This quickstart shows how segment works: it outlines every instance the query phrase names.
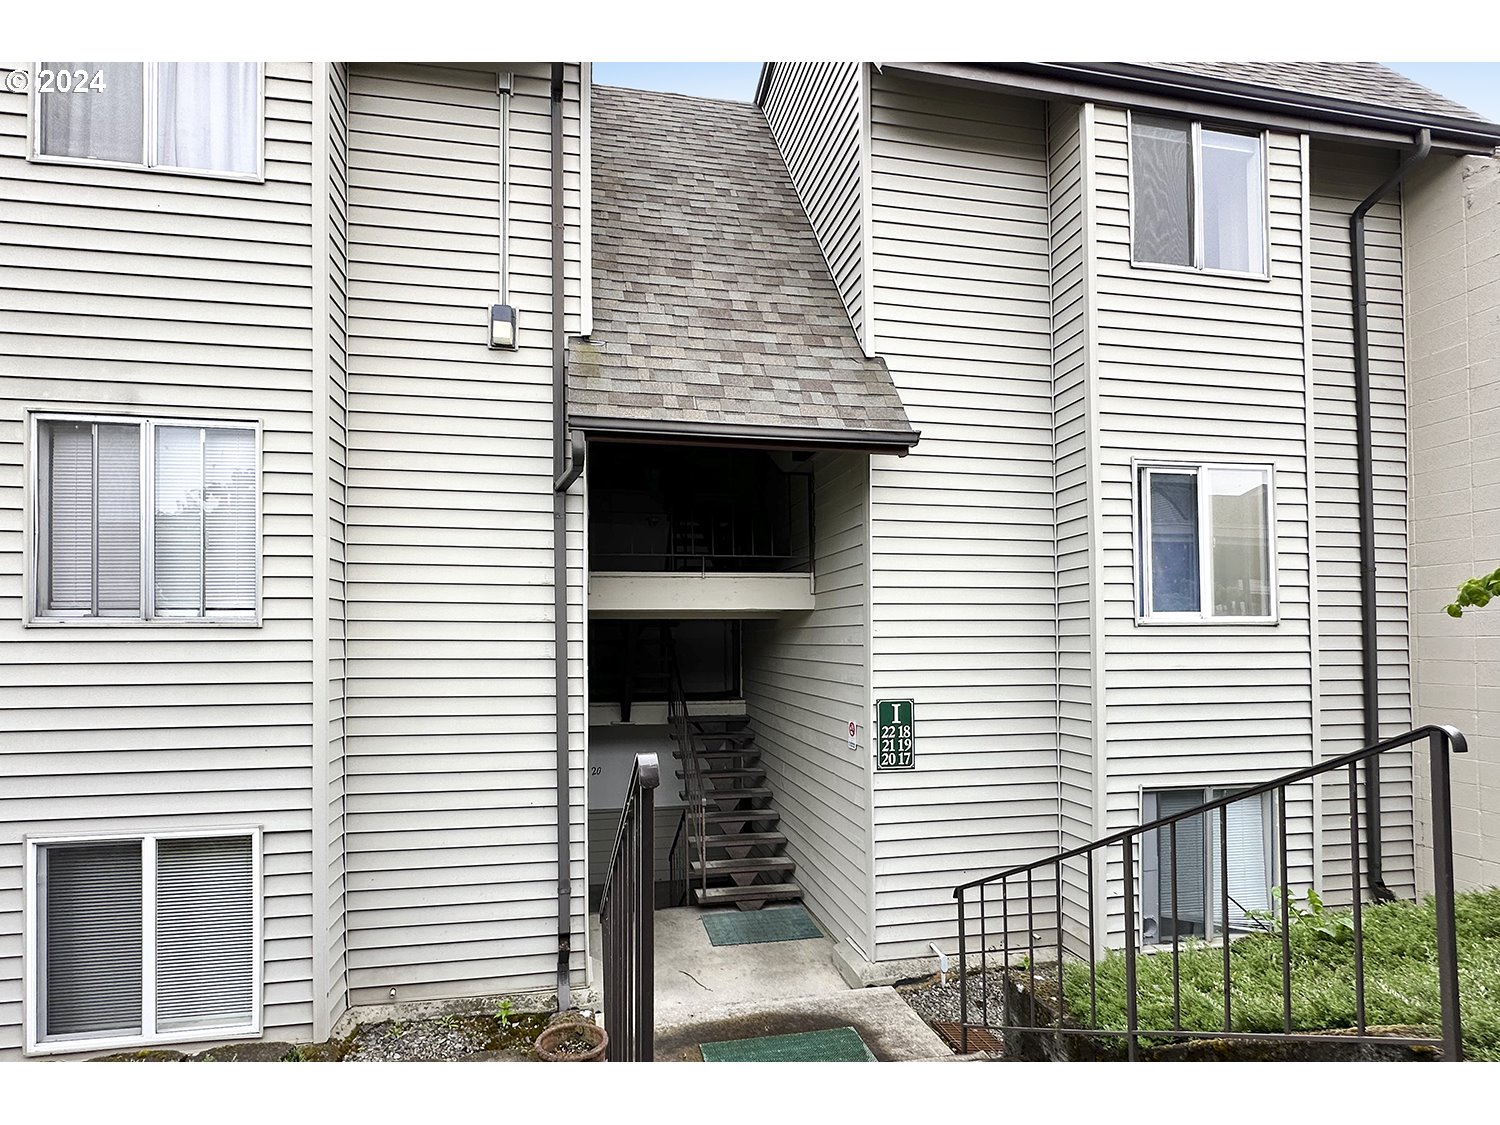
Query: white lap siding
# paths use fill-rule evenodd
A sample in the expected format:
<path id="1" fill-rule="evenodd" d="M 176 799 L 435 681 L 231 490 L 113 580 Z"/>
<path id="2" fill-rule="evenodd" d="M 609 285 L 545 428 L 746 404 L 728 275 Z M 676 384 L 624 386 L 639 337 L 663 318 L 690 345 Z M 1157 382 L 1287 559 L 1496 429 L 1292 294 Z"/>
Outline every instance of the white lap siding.
<path id="1" fill-rule="evenodd" d="M 1316 413 L 1317 531 L 1321 699 L 1318 749 L 1323 759 L 1339 756 L 1364 746 L 1357 473 L 1349 217 L 1356 205 L 1396 168 L 1396 155 L 1316 143 L 1312 149 L 1311 209 L 1313 264 L 1313 375 Z M 1394 194 L 1370 211 L 1366 224 L 1376 516 L 1377 599 L 1381 738 L 1409 729 L 1412 714 L 1407 600 L 1406 407 L 1400 194 Z M 1394 891 L 1408 895 L 1414 890 L 1413 797 L 1409 754 L 1385 755 L 1381 779 L 1385 880 Z M 1323 799 L 1324 885 L 1337 901 L 1346 901 L 1350 882 L 1347 774 L 1327 781 Z"/>
<path id="2" fill-rule="evenodd" d="M 113 168 L 28 163 L 26 159 L 28 98 L 0 84 L 0 468 L 0 777 L 0 1056 L 18 1055 L 23 1037 L 22 838 L 31 835 L 260 824 L 265 830 L 264 1026 L 268 1038 L 305 1039 L 312 1030 L 311 682 L 313 599 L 312 443 L 310 374 L 313 348 L 311 227 L 312 71 L 305 64 L 270 64 L 266 76 L 266 182 L 250 183 Z M 259 421 L 263 435 L 263 623 L 254 627 L 23 627 L 27 411 L 41 408 Z"/>
<path id="3" fill-rule="evenodd" d="M 866 64 L 846 62 L 779 62 L 774 64 L 762 106 L 808 218 L 818 239 L 858 337 L 869 347 L 869 327 L 865 314 L 865 247 L 862 227 L 861 156 L 863 118 L 860 68 Z"/>
<path id="4" fill-rule="evenodd" d="M 520 320 L 518 352 L 486 349 L 487 307 L 495 300 L 500 270 L 500 103 L 492 70 L 350 66 L 349 80 L 348 686 L 346 752 L 348 974 L 351 1004 L 447 996 L 551 988 L 557 959 L 557 924 L 552 512 L 553 456 L 549 300 L 551 263 L 549 67 L 517 66 L 509 109 L 509 277 Z M 569 681 L 571 706 L 572 942 L 575 981 L 581 984 L 584 961 L 584 747 L 581 502 L 577 486 L 569 500 Z M 566 91 L 569 261 L 577 263 L 578 75 L 570 66 Z"/>
<path id="5" fill-rule="evenodd" d="M 1053 385 L 1045 117 L 1043 103 L 872 77 L 873 292 L 880 346 L 921 443 L 906 457 L 875 456 L 871 465 L 871 672 L 875 699 L 913 699 L 916 713 L 916 771 L 874 774 L 875 960 L 924 955 L 934 939 L 951 945 L 956 929 L 952 887 L 967 879 L 1054 851 L 1058 842 L 1054 556 Z"/>
<path id="6" fill-rule="evenodd" d="M 815 608 L 808 613 L 787 615 L 772 622 L 745 622 L 743 668 L 745 698 L 792 858 L 797 862 L 796 880 L 808 904 L 835 936 L 869 957 L 869 730 L 859 732 L 859 750 L 848 750 L 847 724 L 852 721 L 866 728 L 865 711 L 869 699 L 867 648 L 868 457 L 862 454 L 820 454 L 815 461 Z"/>
<path id="7" fill-rule="evenodd" d="M 1096 838 L 1095 782 L 1098 694 L 1094 673 L 1098 635 L 1094 622 L 1095 529 L 1092 521 L 1095 463 L 1089 453 L 1098 429 L 1091 418 L 1090 359 L 1094 264 L 1089 253 L 1093 223 L 1084 206 L 1089 190 L 1092 107 L 1055 103 L 1048 108 L 1048 178 L 1051 239 L 1054 452 L 1054 494 L 1057 546 L 1057 729 L 1059 752 L 1060 849 L 1071 850 Z M 1070 935 L 1085 934 L 1088 914 L 1087 883 L 1075 862 L 1066 868 L 1065 892 Z"/>
<path id="8" fill-rule="evenodd" d="M 1104 834 L 1140 823 L 1142 789 L 1246 785 L 1306 766 L 1312 761 L 1314 692 L 1310 593 L 1309 416 L 1305 315 L 1303 189 L 1305 161 L 1299 136 L 1272 133 L 1268 145 L 1270 278 L 1250 279 L 1132 265 L 1130 248 L 1127 114 L 1103 105 L 1095 110 L 1094 197 L 1097 219 L 1098 398 L 1094 411 L 1098 431 L 1099 529 L 1106 728 Z M 1275 558 L 1279 620 L 1275 625 L 1137 625 L 1132 458 L 1259 463 L 1274 465 Z M 1311 789 L 1289 803 L 1293 880 L 1311 877 Z M 1111 848 L 1108 925 L 1114 944 L 1123 934 L 1120 854 Z"/>

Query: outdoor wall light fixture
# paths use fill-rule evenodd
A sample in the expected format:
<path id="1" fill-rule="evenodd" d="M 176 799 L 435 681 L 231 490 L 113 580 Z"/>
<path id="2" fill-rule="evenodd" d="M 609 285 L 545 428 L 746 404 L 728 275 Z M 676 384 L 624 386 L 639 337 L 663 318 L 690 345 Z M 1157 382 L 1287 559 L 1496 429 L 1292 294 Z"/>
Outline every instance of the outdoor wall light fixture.
<path id="1" fill-rule="evenodd" d="M 503 304 L 491 305 L 490 314 L 490 326 L 488 346 L 492 349 L 504 349 L 515 350 L 517 346 L 517 320 L 515 307 Z"/>

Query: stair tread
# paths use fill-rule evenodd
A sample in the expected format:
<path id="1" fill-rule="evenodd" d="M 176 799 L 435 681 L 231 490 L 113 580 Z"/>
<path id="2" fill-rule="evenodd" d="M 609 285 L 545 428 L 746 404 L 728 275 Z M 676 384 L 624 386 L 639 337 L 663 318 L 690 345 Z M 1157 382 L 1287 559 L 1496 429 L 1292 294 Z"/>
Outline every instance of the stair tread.
<path id="1" fill-rule="evenodd" d="M 693 887 L 694 897 L 698 903 L 727 902 L 760 899 L 778 899 L 801 898 L 803 893 L 796 884 L 788 882 L 777 884 L 755 884 L 743 886 L 713 887 L 706 888 Z"/>
<path id="2" fill-rule="evenodd" d="M 748 767 L 733 767 L 731 768 L 715 768 L 701 771 L 702 776 L 734 778 L 738 777 L 751 778 L 765 778 L 766 771 L 762 768 Z M 676 777 L 682 780 L 686 775 L 685 771 L 676 771 Z"/>
<path id="3" fill-rule="evenodd" d="M 784 870 L 789 871 L 795 870 L 795 863 L 791 858 L 784 856 L 773 856 L 767 857 L 748 856 L 736 858 L 722 858 L 708 859 L 703 862 L 693 861 L 691 865 L 693 872 L 701 872 L 706 868 L 709 874 L 754 871 L 760 872 Z"/>
<path id="4" fill-rule="evenodd" d="M 787 843 L 786 836 L 778 831 L 730 833 L 706 833 L 703 838 L 703 845 L 708 848 L 743 846 L 779 846 Z"/>
<path id="5" fill-rule="evenodd" d="M 739 821 L 779 821 L 780 816 L 779 812 L 773 809 L 748 809 L 744 810 L 718 811 L 707 812 L 703 817 L 708 823 L 717 823 Z"/>

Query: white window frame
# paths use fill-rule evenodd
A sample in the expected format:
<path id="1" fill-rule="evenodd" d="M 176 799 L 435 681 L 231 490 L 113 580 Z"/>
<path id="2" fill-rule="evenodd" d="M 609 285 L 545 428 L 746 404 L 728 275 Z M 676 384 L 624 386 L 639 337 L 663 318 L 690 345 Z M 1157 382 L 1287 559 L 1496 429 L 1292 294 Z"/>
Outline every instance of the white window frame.
<path id="1" fill-rule="evenodd" d="M 1135 616 L 1137 625 L 1278 625 L 1279 619 L 1278 527 L 1274 463 L 1268 462 L 1207 462 L 1134 459 L 1131 463 L 1133 503 L 1133 541 Z M 1197 488 L 1199 580 L 1199 612 L 1152 612 L 1151 607 L 1150 489 L 1146 486 L 1147 474 L 1159 472 L 1169 475 L 1193 475 L 1201 480 L 1204 473 L 1216 470 L 1264 473 L 1266 480 L 1267 581 L 1269 586 L 1269 613 L 1264 616 L 1230 616 L 1214 614 L 1211 546 L 1211 498 L 1204 487 Z"/>
<path id="2" fill-rule="evenodd" d="M 1146 824 L 1160 817 L 1160 813 L 1148 818 L 1146 812 L 1148 802 L 1162 792 L 1192 792 L 1202 796 L 1195 804 L 1205 804 L 1255 787 L 1260 782 L 1241 782 L 1230 784 L 1186 785 L 1144 785 L 1139 792 L 1140 824 Z M 1213 864 L 1213 837 L 1218 825 L 1218 811 L 1204 815 L 1204 935 L 1193 936 L 1192 940 L 1215 942 L 1223 940 L 1224 933 L 1210 933 L 1217 902 L 1211 901 L 1217 869 Z M 1269 791 L 1254 799 L 1260 802 L 1268 899 L 1274 906 L 1274 897 L 1269 893 L 1278 886 L 1279 866 L 1278 835 L 1273 796 Z M 1139 836 L 1138 868 L 1141 880 L 1135 938 L 1138 948 L 1153 949 L 1171 946 L 1172 939 L 1159 937 L 1150 944 L 1145 942 L 1144 932 L 1147 909 L 1146 850 L 1148 846 L 1159 846 L 1156 836 L 1167 839 L 1168 829 L 1164 828 Z M 1158 922 L 1169 901 L 1156 903 Z M 1231 940 L 1237 935 L 1257 931 L 1246 929 L 1230 933 Z M 1184 935 L 1178 942 L 1190 940 Z M 1184 905 L 1179 898 L 1178 909 Z"/>
<path id="3" fill-rule="evenodd" d="M 162 414 L 143 415 L 33 411 L 29 415 L 29 458 L 28 477 L 29 505 L 26 584 L 28 604 L 23 624 L 29 627 L 108 627 L 210 626 L 259 627 L 262 623 L 264 566 L 264 504 L 263 431 L 260 421 L 171 416 Z M 96 616 L 85 614 L 43 614 L 42 584 L 47 580 L 47 571 L 41 564 L 45 531 L 42 524 L 44 510 L 40 474 L 41 427 L 48 422 L 136 425 L 141 428 L 141 587 L 140 614 L 132 616 Z M 257 546 L 254 605 L 251 611 L 239 613 L 216 613 L 199 616 L 175 612 L 157 615 L 154 602 L 155 429 L 162 426 L 253 430 L 255 437 L 255 533 Z"/>
<path id="4" fill-rule="evenodd" d="M 25 957 L 25 1054 L 37 1055 L 91 1052 L 141 1046 L 223 1039 L 258 1038 L 263 1032 L 264 988 L 264 876 L 262 827 L 240 825 L 133 832 L 116 832 L 25 837 L 23 928 L 26 934 Z M 42 868 L 41 850 L 53 846 L 139 841 L 142 848 L 142 1034 L 130 1036 L 71 1036 L 42 1039 L 39 1034 L 45 1006 L 45 917 L 39 885 Z M 251 838 L 252 885 L 252 1021 L 248 1024 L 195 1028 L 161 1034 L 155 1033 L 155 873 L 156 845 L 159 840 L 234 837 Z"/>
<path id="5" fill-rule="evenodd" d="M 1192 187 L 1192 223 L 1190 231 L 1191 265 L 1182 265 L 1141 260 L 1136 257 L 1136 230 L 1133 134 L 1133 113 L 1126 110 L 1127 176 L 1127 204 L 1131 265 L 1134 269 L 1229 277 L 1268 282 L 1272 274 L 1269 196 L 1270 190 L 1269 164 L 1270 132 L 1184 117 L 1169 113 L 1142 113 L 1142 116 L 1173 119 L 1188 125 L 1190 129 L 1189 175 Z M 1260 145 L 1261 190 L 1260 194 L 1263 271 L 1238 271 L 1203 265 L 1204 249 L 1201 163 L 1202 159 L 1201 134 L 1205 124 L 1212 131 L 1257 138 Z"/>
<path id="6" fill-rule="evenodd" d="M 258 85 L 257 90 L 256 171 L 244 172 L 180 167 L 156 163 L 157 134 L 156 62 L 143 62 L 143 91 L 144 163 L 44 154 L 40 148 L 41 94 L 37 77 L 43 66 L 42 62 L 33 62 L 30 89 L 28 159 L 34 163 L 125 169 L 169 175 L 192 176 L 255 183 L 265 183 L 266 113 L 266 67 L 264 62 L 257 63 Z"/>

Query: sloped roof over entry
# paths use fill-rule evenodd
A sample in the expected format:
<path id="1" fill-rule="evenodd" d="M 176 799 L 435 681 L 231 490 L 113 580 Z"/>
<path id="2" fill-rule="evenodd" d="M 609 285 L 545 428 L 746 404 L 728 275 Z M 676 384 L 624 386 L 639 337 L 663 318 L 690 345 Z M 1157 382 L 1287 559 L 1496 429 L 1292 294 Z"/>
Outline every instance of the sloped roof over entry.
<path id="1" fill-rule="evenodd" d="M 755 105 L 596 86 L 593 98 L 593 332 L 569 343 L 569 421 L 589 433 L 903 452 L 917 440 L 884 362 L 864 355 L 765 119 Z"/>

